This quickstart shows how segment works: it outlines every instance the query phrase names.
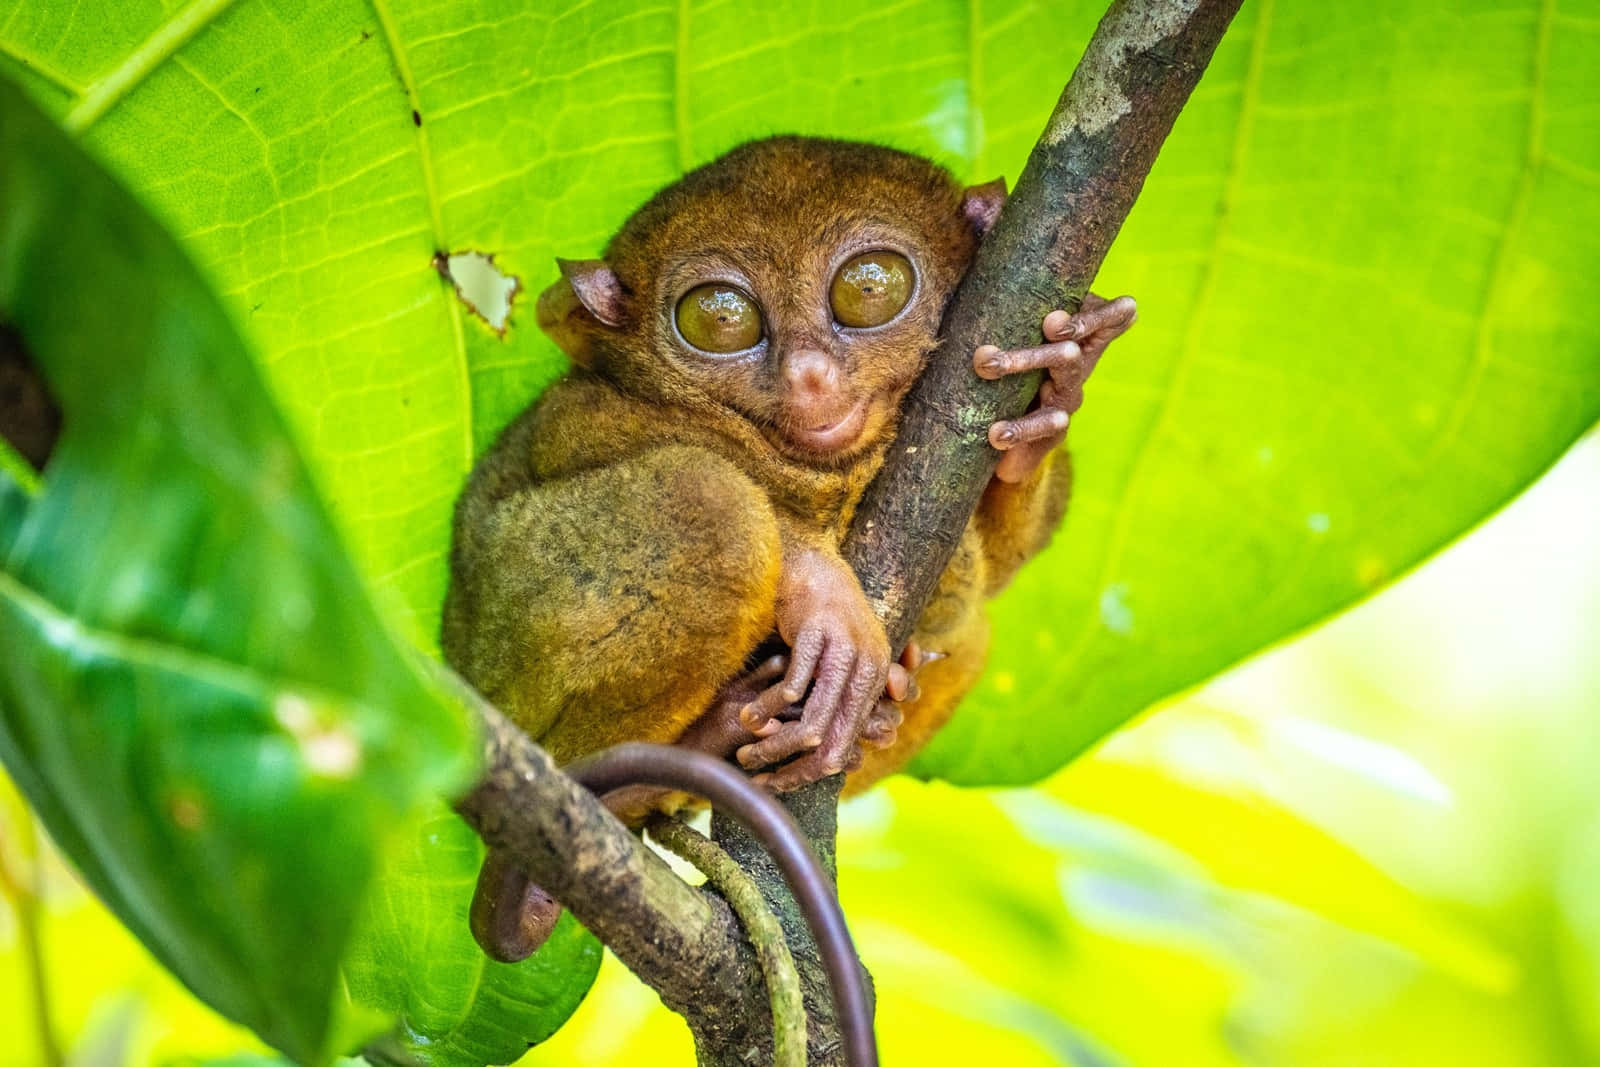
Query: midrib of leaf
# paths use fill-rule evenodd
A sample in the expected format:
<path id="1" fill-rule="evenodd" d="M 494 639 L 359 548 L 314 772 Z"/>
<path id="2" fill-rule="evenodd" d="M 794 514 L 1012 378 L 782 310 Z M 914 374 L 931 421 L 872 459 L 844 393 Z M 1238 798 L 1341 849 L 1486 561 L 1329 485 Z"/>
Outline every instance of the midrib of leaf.
<path id="1" fill-rule="evenodd" d="M 474 458 L 473 435 L 474 418 L 471 378 L 460 301 L 447 294 L 446 299 L 453 337 L 459 383 L 463 404 L 462 420 L 463 474 L 470 469 Z M 419 117 L 424 113 L 406 50 L 395 25 L 387 0 L 371 0 L 372 7 L 382 29 L 387 48 L 404 89 L 410 109 Z M 450 247 L 446 239 L 427 126 L 425 119 L 414 126 L 429 215 L 434 251 L 449 254 Z"/>
<path id="2" fill-rule="evenodd" d="M 196 680 L 213 687 L 256 698 L 265 704 L 286 690 L 317 705 L 350 707 L 356 703 L 351 697 L 326 691 L 319 686 L 296 679 L 272 679 L 242 665 L 180 645 L 106 631 L 86 624 L 82 619 L 66 611 L 4 569 L 0 571 L 0 601 L 7 601 L 38 622 L 41 629 L 59 644 L 69 637 L 73 648 L 132 665 L 149 668 Z"/>
<path id="3" fill-rule="evenodd" d="M 1506 221 L 1496 245 L 1475 322 L 1473 362 L 1448 420 L 1423 459 L 1424 466 L 1431 466 L 1458 438 L 1472 409 L 1492 358 L 1491 324 L 1497 319 L 1512 249 L 1520 237 L 1544 158 L 1543 136 L 1545 92 L 1550 35 L 1557 0 L 1542 0 L 1532 63 L 1525 151 L 1517 187 L 1507 212 Z"/>
<path id="4" fill-rule="evenodd" d="M 1274 0 L 1261 0 L 1246 70 L 1242 81 L 1239 115 L 1222 190 L 1220 210 L 1201 281 L 1161 407 L 1149 432 L 1145 434 L 1129 477 L 1123 483 L 1104 560 L 1092 590 L 1102 590 L 1120 565 L 1130 536 L 1134 501 L 1158 452 L 1156 445 L 1172 423 L 1203 332 L 1201 327 L 1216 290 L 1231 214 L 1249 149 Z M 1062 659 L 1061 677 L 1075 677 L 1080 661 L 1098 629 L 1098 613 L 1092 606 L 1085 614 L 1083 624 Z M 1096 592 L 1090 603 L 1100 602 Z"/>
<path id="5" fill-rule="evenodd" d="M 79 135 L 124 98 L 157 67 L 230 6 L 234 0 L 194 0 L 126 57 L 121 64 L 89 86 L 62 121 L 68 131 Z"/>

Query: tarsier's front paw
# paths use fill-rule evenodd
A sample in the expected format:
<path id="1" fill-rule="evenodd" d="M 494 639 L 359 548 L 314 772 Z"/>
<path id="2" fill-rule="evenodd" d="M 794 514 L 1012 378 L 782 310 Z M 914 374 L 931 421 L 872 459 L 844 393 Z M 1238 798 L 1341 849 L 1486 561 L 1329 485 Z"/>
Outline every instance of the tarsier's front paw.
<path id="1" fill-rule="evenodd" d="M 1031 409 L 1016 420 L 994 422 L 989 431 L 990 444 L 1005 453 L 996 471 L 996 478 L 1011 483 L 1023 481 L 1065 437 L 1070 418 L 1083 404 L 1083 385 L 1110 343 L 1127 330 L 1136 319 L 1136 303 L 1127 295 L 1109 301 L 1089 293 L 1076 316 L 1057 309 L 1045 317 L 1042 330 L 1047 343 L 1043 346 L 1005 351 L 993 345 L 983 345 L 974 352 L 973 365 L 978 376 L 992 380 L 1016 373 L 1043 370 L 1048 374 Z"/>
<path id="2" fill-rule="evenodd" d="M 886 748 L 894 744 L 903 718 L 900 704 L 919 695 L 915 674 L 919 667 L 943 655 L 925 652 L 913 641 L 884 674 L 886 680 L 881 694 L 869 702 L 858 730 L 839 729 L 841 719 L 837 715 L 819 740 L 818 731 L 806 725 L 806 708 L 797 703 L 792 690 L 777 685 L 747 706 L 741 717 L 745 727 L 761 739 L 741 747 L 736 757 L 750 771 L 769 767 L 752 780 L 781 792 L 791 790 L 841 771 L 848 772 L 860 765 L 865 748 Z M 837 737 L 846 739 L 834 749 L 826 745 Z"/>

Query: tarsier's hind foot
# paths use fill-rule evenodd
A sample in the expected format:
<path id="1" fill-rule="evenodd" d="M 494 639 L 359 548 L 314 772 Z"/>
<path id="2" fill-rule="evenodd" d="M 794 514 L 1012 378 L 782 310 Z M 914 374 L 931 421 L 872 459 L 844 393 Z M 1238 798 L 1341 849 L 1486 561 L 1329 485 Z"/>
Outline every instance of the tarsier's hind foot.
<path id="1" fill-rule="evenodd" d="M 1076 316 L 1057 309 L 1045 317 L 1042 327 L 1046 345 L 1006 351 L 992 345 L 982 345 L 974 352 L 973 365 L 979 377 L 994 380 L 1012 374 L 1044 370 L 1047 374 L 1032 408 L 1018 419 L 996 422 L 989 429 L 990 444 L 1004 452 L 995 476 L 1004 482 L 1021 482 L 1036 468 L 1046 455 L 1064 441 L 1070 419 L 1082 405 L 1084 384 L 1108 345 L 1133 325 L 1138 313 L 1134 299 L 1126 295 L 1109 301 L 1089 293 Z"/>

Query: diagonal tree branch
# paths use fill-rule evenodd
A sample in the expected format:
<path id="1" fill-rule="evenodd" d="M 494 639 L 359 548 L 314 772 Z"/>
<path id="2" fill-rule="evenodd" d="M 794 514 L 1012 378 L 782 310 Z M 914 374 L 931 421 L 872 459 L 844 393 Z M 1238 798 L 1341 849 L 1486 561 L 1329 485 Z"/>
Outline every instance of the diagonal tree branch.
<path id="1" fill-rule="evenodd" d="M 1040 324 L 1049 310 L 1078 308 L 1174 123 L 1242 0 L 1118 0 L 1105 15 L 1047 123 L 1011 195 L 946 312 L 941 343 L 907 399 L 897 444 L 859 507 L 843 550 L 898 649 L 906 643 L 994 471 L 1000 456 L 986 442 L 991 423 L 1021 415 L 1038 389 L 1040 374 L 984 382 L 971 369 L 971 355 L 981 343 L 1013 348 L 1039 344 Z"/>
<path id="2" fill-rule="evenodd" d="M 942 343 L 907 401 L 897 446 L 859 508 L 844 550 L 897 648 L 908 639 L 999 459 L 986 442 L 990 423 L 1022 413 L 1039 385 L 1033 380 L 980 381 L 970 369 L 970 354 L 981 342 L 1015 348 L 1036 342 L 1043 315 L 1059 306 L 1076 309 L 1134 201 L 1157 153 L 1238 7 L 1241 0 L 1117 0 L 1107 12 L 1053 112 L 1011 196 L 946 313 Z M 546 754 L 502 718 L 486 708 L 489 771 L 458 809 L 491 845 L 511 848 L 537 878 L 694 1028 L 703 1063 L 730 1062 L 771 1047 L 771 1031 L 756 960 L 724 905 L 682 884 L 589 794 L 556 770 Z M 837 779 L 793 793 L 785 802 L 831 865 Z M 754 861 L 758 847 L 734 823 L 718 819 L 714 834 L 732 856 L 748 858 L 755 878 L 781 919 L 795 911 L 774 868 Z M 810 1063 L 843 1063 L 830 1013 L 808 992 Z M 797 946 L 796 962 L 807 991 L 824 988 L 815 947 Z"/>

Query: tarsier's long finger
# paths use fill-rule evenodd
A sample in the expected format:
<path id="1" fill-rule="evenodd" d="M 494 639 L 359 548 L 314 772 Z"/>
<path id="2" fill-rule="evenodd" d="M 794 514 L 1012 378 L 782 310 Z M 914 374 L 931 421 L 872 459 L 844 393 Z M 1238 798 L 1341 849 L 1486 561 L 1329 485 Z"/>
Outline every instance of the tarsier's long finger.
<path id="1" fill-rule="evenodd" d="M 736 758 L 740 765 L 748 770 L 756 770 L 773 765 L 797 753 L 813 747 L 821 741 L 819 734 L 800 719 L 776 724 L 771 735 L 745 745 L 737 750 Z"/>
<path id="2" fill-rule="evenodd" d="M 884 691 L 886 668 L 868 656 L 862 656 L 858 660 L 837 712 L 830 720 L 820 746 L 810 758 L 818 762 L 821 777 L 842 770 L 855 746 L 869 715 L 876 706 Z"/>
<path id="3" fill-rule="evenodd" d="M 1089 293 L 1076 315 L 1069 315 L 1063 311 L 1053 311 L 1044 319 L 1044 336 L 1051 341 L 1077 340 L 1092 360 L 1096 360 L 1110 342 L 1123 333 L 1137 320 L 1137 305 L 1132 297 L 1124 295 L 1109 301 Z"/>
<path id="4" fill-rule="evenodd" d="M 1069 424 L 1069 412 L 1053 407 L 1041 407 L 1014 420 L 997 422 L 991 425 L 989 432 L 989 440 L 992 446 L 1001 451 L 1007 451 L 1019 445 L 1045 441 L 1052 441 L 1052 446 L 1064 438 Z"/>
<path id="5" fill-rule="evenodd" d="M 826 632 L 819 628 L 802 630 L 797 636 L 790 655 L 789 669 L 784 679 L 782 690 L 788 703 L 797 703 L 804 694 L 807 687 L 811 682 L 827 642 Z"/>
<path id="6" fill-rule="evenodd" d="M 1075 340 L 1064 340 L 1036 347 L 1004 350 L 990 343 L 975 349 L 973 359 L 974 370 L 982 379 L 995 380 L 1008 375 L 1035 370 L 1064 371 L 1074 368 L 1083 351 Z"/>
<path id="7" fill-rule="evenodd" d="M 767 736 L 775 731 L 778 721 L 791 705 L 787 698 L 786 691 L 782 685 L 774 685 L 758 693 L 739 710 L 739 722 L 746 730 L 758 736 Z"/>
<path id="8" fill-rule="evenodd" d="M 822 732 L 837 715 L 855 669 L 858 657 L 856 649 L 847 642 L 830 641 L 818 665 L 811 691 L 804 706 L 802 720 L 816 728 L 820 742 Z"/>
<path id="9" fill-rule="evenodd" d="M 751 675 L 764 674 L 764 682 L 774 682 L 780 674 L 783 681 L 763 689 L 740 710 L 739 719 L 744 728 L 758 736 L 768 736 L 777 730 L 777 721 L 803 695 L 823 646 L 824 636 L 821 630 L 803 631 L 796 639 L 795 647 L 789 656 L 776 655 L 763 662 Z"/>
<path id="10" fill-rule="evenodd" d="M 889 666 L 885 687 L 885 692 L 892 701 L 903 701 L 909 695 L 914 684 L 911 673 L 902 664 L 897 662 Z"/>

